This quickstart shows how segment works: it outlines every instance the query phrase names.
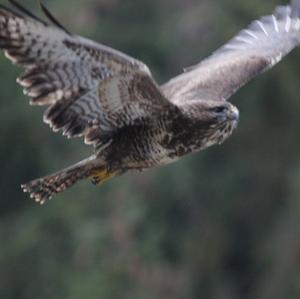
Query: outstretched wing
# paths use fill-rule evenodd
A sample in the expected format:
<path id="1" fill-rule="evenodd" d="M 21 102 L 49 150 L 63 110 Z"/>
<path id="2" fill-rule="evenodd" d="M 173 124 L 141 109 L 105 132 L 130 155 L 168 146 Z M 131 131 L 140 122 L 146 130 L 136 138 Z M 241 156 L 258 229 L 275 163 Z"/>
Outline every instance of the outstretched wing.
<path id="1" fill-rule="evenodd" d="M 93 118 L 91 125 L 85 135 L 85 142 L 88 144 L 96 144 L 97 148 L 101 147 L 105 141 L 105 137 L 114 129 L 123 127 L 125 125 L 134 125 L 137 121 L 155 117 L 172 109 L 176 109 L 176 107 L 164 97 L 159 88 L 150 76 L 143 72 L 132 72 L 125 75 L 120 74 L 111 78 L 103 80 L 94 88 L 80 98 L 79 101 L 86 106 L 91 106 L 91 109 L 85 108 L 90 111 L 97 111 L 98 116 Z M 72 136 L 82 131 L 85 124 L 84 117 L 79 122 L 78 115 L 84 115 L 84 106 L 79 107 L 77 103 L 76 110 L 64 108 L 69 105 L 68 101 L 58 101 L 57 103 L 49 107 L 44 116 L 44 120 L 49 123 L 55 130 L 59 130 L 63 128 Z M 74 119 L 76 126 L 71 123 L 68 119 Z M 92 106 L 97 104 L 97 107 Z"/>
<path id="2" fill-rule="evenodd" d="M 259 20 L 253 22 L 247 29 L 243 30 L 226 44 L 196 66 L 185 69 L 186 72 L 171 80 L 161 87 L 164 93 L 171 101 L 178 103 L 191 100 L 226 100 L 239 88 L 255 76 L 273 66 L 277 63 L 295 47 L 300 44 L 300 0 L 294 0 L 287 6 L 278 6 L 273 15 L 263 17 Z"/>
<path id="3" fill-rule="evenodd" d="M 17 81 L 24 87 L 24 91 L 31 99 L 31 105 L 50 105 L 44 116 L 44 120 L 55 130 L 62 130 L 64 134 L 70 137 L 83 135 L 87 136 L 91 130 L 112 130 L 117 125 L 110 116 L 109 105 L 104 104 L 110 101 L 110 97 L 116 96 L 115 91 L 133 85 L 132 81 L 137 73 L 139 78 L 147 78 L 147 90 L 157 89 L 156 96 L 159 92 L 148 69 L 143 63 L 113 49 L 96 43 L 90 40 L 71 34 L 58 23 L 44 6 L 43 10 L 55 26 L 51 26 L 34 16 L 19 4 L 12 0 L 10 2 L 19 10 L 16 12 L 0 5 L 0 46 L 4 51 L 5 55 L 13 62 L 25 68 L 24 74 Z M 130 115 L 125 109 L 118 111 L 119 126 L 121 118 L 125 121 L 124 113 L 130 121 L 145 114 L 145 110 L 140 112 L 138 104 Z M 149 113 L 153 113 L 158 106 L 149 98 L 144 98 L 144 101 L 149 101 L 147 108 Z M 118 102 L 129 102 L 129 97 L 124 97 L 120 93 Z M 106 98 L 102 98 L 103 88 L 107 91 L 108 87 L 112 90 L 105 92 Z M 120 107 L 128 106 L 124 103 Z M 123 81 L 119 85 L 117 81 Z M 163 99 L 161 93 L 159 98 Z"/>

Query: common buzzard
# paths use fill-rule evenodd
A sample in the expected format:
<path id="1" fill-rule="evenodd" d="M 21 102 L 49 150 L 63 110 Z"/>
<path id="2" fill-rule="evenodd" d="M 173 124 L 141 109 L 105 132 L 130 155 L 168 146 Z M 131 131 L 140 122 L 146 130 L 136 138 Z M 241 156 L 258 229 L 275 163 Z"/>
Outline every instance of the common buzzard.
<path id="1" fill-rule="evenodd" d="M 238 109 L 226 100 L 239 88 L 256 75 L 272 67 L 300 43 L 300 0 L 291 1 L 290 5 L 277 7 L 272 15 L 266 16 L 252 23 L 210 56 L 195 66 L 185 69 L 185 72 L 161 86 L 155 82 L 147 66 L 141 62 L 113 49 L 85 38 L 70 33 L 58 22 L 41 3 L 41 8 L 52 25 L 35 16 L 14 0 L 9 0 L 15 9 L 0 6 L 0 46 L 9 60 L 23 67 L 25 71 L 17 80 L 31 100 L 32 105 L 49 105 L 44 114 L 44 120 L 55 131 L 60 131 L 68 137 L 83 136 L 85 143 L 94 145 L 94 154 L 89 158 L 49 176 L 32 181 L 22 186 L 23 190 L 30 193 L 36 201 L 43 203 L 56 194 L 71 186 L 80 179 L 91 178 L 95 184 L 130 171 L 141 170 L 175 161 L 185 154 L 196 152 L 215 144 L 219 144 L 229 137 L 237 125 L 239 117 Z"/>

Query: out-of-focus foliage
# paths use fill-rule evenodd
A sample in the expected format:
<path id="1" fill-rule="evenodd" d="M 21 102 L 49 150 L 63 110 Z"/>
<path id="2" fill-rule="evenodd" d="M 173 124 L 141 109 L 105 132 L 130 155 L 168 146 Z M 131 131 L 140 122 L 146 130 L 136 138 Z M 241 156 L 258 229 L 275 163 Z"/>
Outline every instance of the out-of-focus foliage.
<path id="1" fill-rule="evenodd" d="M 84 146 L 80 140 L 67 140 L 58 134 L 54 135 L 41 120 L 40 110 L 27 105 L 27 99 L 14 81 L 20 70 L 13 66 L 0 54 L 0 137 L 0 193 L 1 197 L 0 220 L 0 298 L 13 299 L 51 298 L 94 299 L 98 298 L 125 299 L 205 298 L 220 299 L 254 298 L 259 299 L 300 299 L 300 49 L 271 71 L 256 79 L 240 91 L 232 100 L 241 109 L 240 127 L 225 144 L 186 158 L 172 165 L 140 174 L 123 176 L 97 188 L 84 181 L 41 208 L 20 191 L 20 183 L 49 173 L 75 162 L 88 155 L 92 149 Z M 183 67 L 196 63 L 246 25 L 252 19 L 271 12 L 278 1 L 246 0 L 163 0 L 87 0 L 59 1 L 45 2 L 53 12 L 69 29 L 119 49 L 146 62 L 160 83 L 180 72 Z M 36 1 L 21 1 L 29 7 L 36 8 Z"/>

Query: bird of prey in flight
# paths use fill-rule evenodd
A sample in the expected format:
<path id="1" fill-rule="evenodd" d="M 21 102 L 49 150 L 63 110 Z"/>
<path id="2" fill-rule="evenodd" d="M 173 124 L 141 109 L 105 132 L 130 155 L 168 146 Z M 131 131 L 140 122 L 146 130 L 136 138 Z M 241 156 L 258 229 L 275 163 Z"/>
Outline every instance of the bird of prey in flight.
<path id="1" fill-rule="evenodd" d="M 88 177 L 95 183 L 100 183 L 110 178 L 132 171 L 138 171 L 172 162 L 189 153 L 197 152 L 215 144 L 220 144 L 229 137 L 237 125 L 239 117 L 238 109 L 227 101 L 239 88 L 255 76 L 271 68 L 300 43 L 300 0 L 292 0 L 289 5 L 278 6 L 273 13 L 253 22 L 218 50 L 195 66 L 185 69 L 183 73 L 160 86 L 154 80 L 147 66 L 142 62 L 111 48 L 71 33 L 62 26 L 41 3 L 41 7 L 49 22 L 43 20 L 34 15 L 14 0 L 10 0 L 12 7 L 0 6 L 0 47 L 8 59 L 24 68 L 24 72 L 17 80 L 31 100 L 29 104 L 48 106 L 44 113 L 44 121 L 55 131 L 60 131 L 68 137 L 83 136 L 86 144 L 94 145 L 93 154 L 88 158 L 56 173 L 22 185 L 23 190 L 31 195 L 38 202 L 43 203 L 80 180 Z"/>

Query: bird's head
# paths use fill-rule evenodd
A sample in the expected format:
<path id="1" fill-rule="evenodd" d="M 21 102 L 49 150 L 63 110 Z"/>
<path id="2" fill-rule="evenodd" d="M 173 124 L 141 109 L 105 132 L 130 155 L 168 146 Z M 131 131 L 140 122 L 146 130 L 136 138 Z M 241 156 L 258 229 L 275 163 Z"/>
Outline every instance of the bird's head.
<path id="1" fill-rule="evenodd" d="M 237 108 L 235 106 L 228 102 L 212 102 L 212 104 L 207 107 L 208 112 L 209 116 L 213 119 L 218 123 L 231 122 L 237 123 L 239 119 L 239 112 Z"/>
<path id="2" fill-rule="evenodd" d="M 211 126 L 212 130 L 212 136 L 216 143 L 221 144 L 231 135 L 233 131 L 237 126 L 239 119 L 239 110 L 235 106 L 228 102 L 216 102 L 211 104 L 211 107 L 208 106 L 209 114 L 213 121 Z"/>
<path id="3" fill-rule="evenodd" d="M 205 101 L 198 106 L 198 111 L 193 111 L 196 113 L 200 131 L 205 134 L 210 143 L 207 146 L 214 144 L 219 144 L 229 137 L 233 131 L 237 126 L 239 118 L 239 112 L 237 108 L 229 102 L 223 101 Z"/>
<path id="4" fill-rule="evenodd" d="M 229 102 L 223 101 L 206 101 L 200 102 L 200 100 L 197 104 L 190 108 L 189 112 L 193 113 L 197 118 L 205 123 L 210 124 L 214 126 L 219 126 L 225 123 L 233 123 L 237 125 L 239 118 L 239 112 L 237 108 Z"/>

